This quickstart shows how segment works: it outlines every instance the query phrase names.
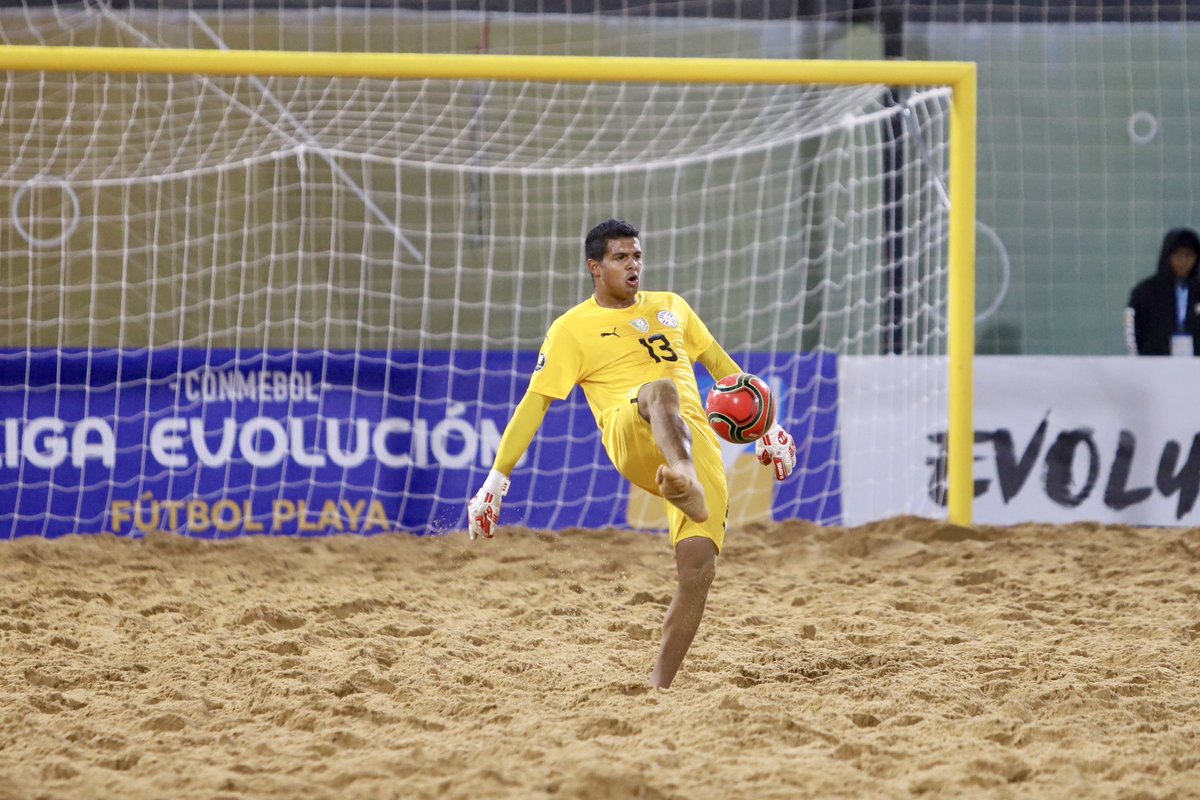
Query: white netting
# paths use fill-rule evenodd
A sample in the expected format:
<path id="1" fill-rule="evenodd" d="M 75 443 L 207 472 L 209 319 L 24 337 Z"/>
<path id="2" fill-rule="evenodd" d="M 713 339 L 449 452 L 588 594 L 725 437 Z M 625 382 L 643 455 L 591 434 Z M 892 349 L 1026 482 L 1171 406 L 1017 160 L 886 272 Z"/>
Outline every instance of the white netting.
<path id="1" fill-rule="evenodd" d="M 425 531 L 461 525 L 462 503 L 490 462 L 498 433 L 525 387 L 531 358 L 552 318 L 591 293 L 581 243 L 591 225 L 613 215 L 639 224 L 647 259 L 646 287 L 684 294 L 730 353 L 776 382 L 792 428 L 811 443 L 799 476 L 772 497 L 770 483 L 735 492 L 774 514 L 834 521 L 842 517 L 835 357 L 896 353 L 939 357 L 946 349 L 948 89 L 912 89 L 890 103 L 881 86 L 693 86 L 633 84 L 10 73 L 0 98 L 1 258 L 22 278 L 0 286 L 3 382 L 7 437 L 0 489 L 17 498 L 3 518 L 13 533 L 137 529 L 127 503 L 156 504 L 160 525 L 207 536 L 320 517 L 320 530 L 361 529 L 377 501 L 389 527 Z M 607 466 L 589 413 L 576 401 L 554 411 L 513 483 L 526 488 L 506 506 L 506 521 L 550 526 L 637 523 L 626 490 Z M 878 402 L 904 402 L 925 420 L 945 417 L 945 370 L 938 360 L 916 359 L 903 393 Z M 137 16 L 82 15 L 119 39 L 147 43 Z M 48 23 L 36 29 L 43 42 L 93 43 L 81 26 L 51 34 Z M 115 457 L 105 461 L 101 422 L 108 415 Z M 297 382 L 289 389 L 247 388 L 251 380 Z"/>
<path id="2" fill-rule="evenodd" d="M 269 317 L 254 301 L 271 282 L 246 276 L 283 259 L 279 276 L 293 291 L 347 299 L 347 319 L 309 317 L 308 346 L 381 346 L 447 332 L 444 318 L 427 330 L 392 331 L 396 303 L 439 299 L 395 289 L 394 262 L 500 272 L 537 258 L 539 267 L 577 263 L 579 231 L 598 213 L 619 212 L 643 220 L 648 232 L 671 200 L 672 264 L 700 292 L 714 292 L 713 272 L 750 258 L 782 268 L 812 253 L 814 234 L 834 248 L 843 227 L 851 239 L 827 254 L 852 266 L 802 271 L 814 290 L 835 294 L 869 293 L 870 270 L 853 268 L 854 257 L 877 264 L 881 217 L 863 218 L 855 206 L 879 206 L 885 176 L 878 165 L 882 128 L 891 114 L 909 119 L 906 167 L 924 192 L 934 192 L 933 176 L 944 167 L 944 129 L 918 133 L 919 126 L 940 126 L 947 93 L 916 94 L 903 106 L 883 111 L 879 87 L 767 87 L 437 82 L 97 75 L 79 77 L 49 73 L 8 82 L 2 103 L 34 112 L 0 119 L 0 136 L 9 154 L 0 181 L 11 193 L 5 250 L 86 279 L 80 291 L 113 293 L 111 307 L 127 309 L 121 320 L 26 318 L 31 343 L 125 346 L 189 343 L 185 286 L 189 278 L 217 291 L 215 314 L 254 312 L 240 324 L 196 331 L 223 343 Z M 727 322 L 743 322 L 742 346 L 755 347 L 781 334 L 745 328 L 751 309 L 731 310 Z M 855 337 L 877 338 L 878 329 L 821 334 L 819 344 L 844 351 Z M 699 257 L 700 231 L 719 221 L 722 248 Z M 945 209 L 932 194 L 920 200 L 926 237 L 930 215 Z M 318 257 L 332 273 L 317 278 L 304 274 L 304 262 Z M 813 231 L 802 215 L 816 205 L 829 231 Z M 151 279 L 164 296 L 162 308 L 147 308 Z M 568 270 L 572 291 L 586 289 L 582 269 Z M 473 288 L 455 285 L 452 300 L 472 302 Z M 931 245 L 917 237 L 905 250 L 919 256 Z M 322 230 L 307 254 L 301 231 Z M 59 274 L 56 280 L 70 294 L 72 279 Z M 165 259 L 173 262 L 168 275 L 155 274 Z M 540 336 L 542 320 L 525 330 Z M 69 269 L 82 262 L 91 275 Z"/>
<path id="3" fill-rule="evenodd" d="M 1163 234 L 1170 228 L 1196 225 L 1200 174 L 1195 168 L 1193 89 L 1200 81 L 1200 60 L 1188 57 L 1200 48 L 1200 4 L 1184 2 L 1077 3 L 1054 0 L 820 0 L 786 3 L 757 0 L 630 0 L 620 3 L 492 0 L 446 3 L 406 0 L 381 8 L 370 2 L 297 0 L 163 0 L 154 4 L 14 0 L 0 8 L 0 43 L 326 51 L 795 58 L 900 58 L 977 62 L 979 69 L 977 284 L 978 344 L 981 354 L 1117 355 L 1125 352 L 1121 322 L 1132 285 L 1153 272 Z"/>
<path id="4" fill-rule="evenodd" d="M 350 158 L 455 171 L 509 170 L 610 169 L 615 156 L 627 167 L 695 161 L 758 150 L 842 127 L 849 109 L 870 108 L 880 95 L 880 87 L 704 86 L 393 81 L 366 79 L 211 78 L 150 75 L 116 79 L 110 75 L 65 76 L 50 73 L 35 82 L 9 84 L 4 100 L 9 107 L 35 113 L 7 115 L 0 133 L 12 150 L 0 176 L 5 181 L 32 180 L 49 174 L 94 185 L 168 179 L 285 157 L 305 148 Z M 34 139 L 55 144 L 33 148 L 25 144 Z"/>

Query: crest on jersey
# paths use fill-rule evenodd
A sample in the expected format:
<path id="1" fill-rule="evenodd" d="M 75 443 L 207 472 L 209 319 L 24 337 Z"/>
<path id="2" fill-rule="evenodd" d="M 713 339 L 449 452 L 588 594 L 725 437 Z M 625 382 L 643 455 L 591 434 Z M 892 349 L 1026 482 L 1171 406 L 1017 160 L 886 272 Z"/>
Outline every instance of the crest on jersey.
<path id="1" fill-rule="evenodd" d="M 678 320 L 672 312 L 668 310 L 662 310 L 657 313 L 657 320 L 663 325 L 667 327 L 674 328 L 678 328 Z"/>
<path id="2" fill-rule="evenodd" d="M 543 369 L 546 363 L 546 358 L 544 353 L 539 353 L 537 361 L 533 371 L 537 372 Z"/>
<path id="3" fill-rule="evenodd" d="M 649 330 L 649 323 L 644 319 L 639 317 L 631 321 L 630 324 L 639 331 L 646 334 Z"/>

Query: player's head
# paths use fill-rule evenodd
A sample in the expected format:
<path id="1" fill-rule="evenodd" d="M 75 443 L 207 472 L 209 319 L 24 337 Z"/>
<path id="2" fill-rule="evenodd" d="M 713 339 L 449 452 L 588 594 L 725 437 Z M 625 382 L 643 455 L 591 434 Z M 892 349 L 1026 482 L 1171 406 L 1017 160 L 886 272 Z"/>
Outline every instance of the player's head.
<path id="1" fill-rule="evenodd" d="M 595 226 L 587 235 L 585 239 L 585 259 L 600 262 L 605 254 L 610 240 L 621 238 L 636 238 L 640 236 L 638 228 L 625 220 L 609 219 Z"/>
<path id="2" fill-rule="evenodd" d="M 612 219 L 598 225 L 590 231 L 585 240 L 585 251 L 587 255 L 587 267 L 594 280 L 594 295 L 596 302 L 605 307 L 620 308 L 628 307 L 634 303 L 639 289 L 643 257 L 637 228 L 628 222 Z"/>

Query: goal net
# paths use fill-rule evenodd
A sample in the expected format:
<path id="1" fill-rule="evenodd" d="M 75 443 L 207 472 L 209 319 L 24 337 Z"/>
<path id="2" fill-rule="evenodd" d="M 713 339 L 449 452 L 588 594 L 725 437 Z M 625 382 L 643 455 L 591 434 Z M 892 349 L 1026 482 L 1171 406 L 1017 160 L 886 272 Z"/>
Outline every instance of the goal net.
<path id="1" fill-rule="evenodd" d="M 594 223 L 617 216 L 640 226 L 646 258 L 645 288 L 681 293 L 743 367 L 764 377 L 778 392 L 781 420 L 803 444 L 796 476 L 777 486 L 747 448 L 728 447 L 733 522 L 798 518 L 833 524 L 845 520 L 850 462 L 913 469 L 901 451 L 947 423 L 949 88 L 938 86 L 638 82 L 310 77 L 13 70 L 0 93 L 0 255 L 10 279 L 0 284 L 0 536 L 171 530 L 197 536 L 451 530 L 465 527 L 465 502 L 490 468 L 503 427 L 527 385 L 542 337 L 553 318 L 591 294 L 581 242 Z M 553 407 L 514 479 L 502 522 L 538 528 L 663 525 L 657 502 L 631 492 L 606 459 L 592 416 L 579 392 Z M 922 478 L 905 502 L 913 512 L 936 513 L 939 481 Z M 895 365 L 889 386 L 854 379 L 857 364 L 877 357 Z M 892 490 L 865 478 L 853 487 L 863 497 Z"/>

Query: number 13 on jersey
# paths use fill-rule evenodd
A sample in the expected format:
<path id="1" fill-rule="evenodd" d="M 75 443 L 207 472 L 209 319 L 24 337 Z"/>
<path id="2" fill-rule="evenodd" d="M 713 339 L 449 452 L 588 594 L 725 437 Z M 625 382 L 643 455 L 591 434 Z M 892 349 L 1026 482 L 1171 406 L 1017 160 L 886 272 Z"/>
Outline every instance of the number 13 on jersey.
<path id="1" fill-rule="evenodd" d="M 678 356 L 672 348 L 670 342 L 664 334 L 660 333 L 651 336 L 639 339 L 638 341 L 647 351 L 650 357 L 655 363 L 665 362 L 674 362 L 679 360 Z"/>

